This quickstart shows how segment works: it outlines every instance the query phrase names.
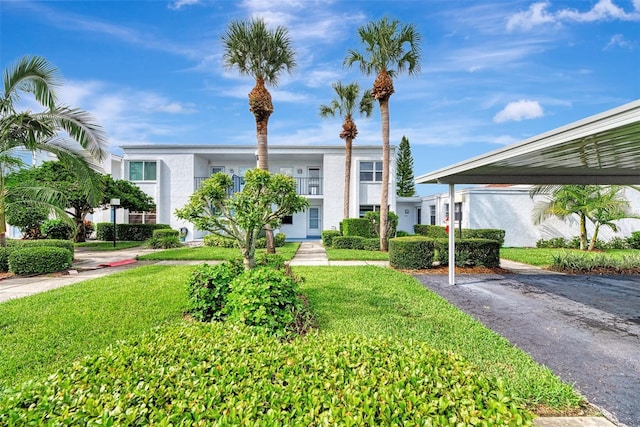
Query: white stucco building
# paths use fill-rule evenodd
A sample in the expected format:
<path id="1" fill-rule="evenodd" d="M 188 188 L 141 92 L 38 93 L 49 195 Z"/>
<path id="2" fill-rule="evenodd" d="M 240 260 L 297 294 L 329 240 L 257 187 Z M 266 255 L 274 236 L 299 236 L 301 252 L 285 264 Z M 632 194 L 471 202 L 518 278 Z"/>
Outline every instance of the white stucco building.
<path id="1" fill-rule="evenodd" d="M 217 172 L 224 172 L 234 177 L 238 191 L 242 185 L 242 178 L 247 170 L 255 168 L 257 163 L 255 146 L 215 145 L 123 145 L 122 177 L 133 182 L 154 199 L 157 206 L 156 213 L 125 213 L 124 221 L 168 223 L 173 229 L 188 228 L 187 240 L 202 238 L 205 233 L 195 229 L 192 224 L 177 219 L 174 214 L 175 210 L 183 207 L 202 181 Z M 269 150 L 269 168 L 271 172 L 288 174 L 296 179 L 299 193 L 307 198 L 310 205 L 308 209 L 288 217 L 280 229 L 288 238 L 295 239 L 320 237 L 322 230 L 337 229 L 343 218 L 345 151 L 344 146 L 286 146 L 270 145 Z M 350 217 L 358 217 L 368 211 L 379 209 L 381 195 L 382 151 L 380 146 L 363 146 L 353 145 L 350 197 Z M 390 210 L 396 211 L 395 147 L 392 147 L 389 192 Z M 419 205 L 414 204 L 406 217 L 412 217 L 406 230 L 411 231 L 418 217 Z M 405 211 L 403 206 L 402 217 Z"/>

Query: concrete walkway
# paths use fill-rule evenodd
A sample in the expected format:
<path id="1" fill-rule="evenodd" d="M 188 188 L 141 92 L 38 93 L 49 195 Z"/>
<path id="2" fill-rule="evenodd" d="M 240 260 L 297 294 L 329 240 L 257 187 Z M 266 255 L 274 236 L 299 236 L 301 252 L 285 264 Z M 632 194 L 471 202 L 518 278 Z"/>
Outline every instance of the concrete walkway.
<path id="1" fill-rule="evenodd" d="M 374 265 L 384 267 L 389 267 L 389 261 L 329 261 L 325 249 L 320 241 L 303 241 L 301 245 L 294 257 L 289 264 L 292 266 L 343 266 L 366 265 Z"/>

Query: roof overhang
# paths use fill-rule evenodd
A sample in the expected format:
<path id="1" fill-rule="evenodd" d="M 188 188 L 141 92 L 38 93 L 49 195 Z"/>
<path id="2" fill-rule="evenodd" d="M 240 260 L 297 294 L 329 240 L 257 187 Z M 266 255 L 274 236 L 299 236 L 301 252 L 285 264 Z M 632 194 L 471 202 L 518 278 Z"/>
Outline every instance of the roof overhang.
<path id="1" fill-rule="evenodd" d="M 488 153 L 418 177 L 415 183 L 460 184 L 616 184 L 640 184 L 640 99 L 630 103 Z"/>

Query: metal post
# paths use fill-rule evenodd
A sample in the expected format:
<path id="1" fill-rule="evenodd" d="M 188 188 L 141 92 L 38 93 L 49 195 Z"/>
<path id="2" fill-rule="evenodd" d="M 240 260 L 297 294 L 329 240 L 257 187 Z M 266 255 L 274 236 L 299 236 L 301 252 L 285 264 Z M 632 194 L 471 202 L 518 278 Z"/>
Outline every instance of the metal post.
<path id="1" fill-rule="evenodd" d="M 113 218 L 113 246 L 115 249 L 116 245 L 116 227 L 117 223 L 116 216 L 116 210 L 117 208 L 120 204 L 120 199 L 115 198 L 110 200 L 111 208 L 112 206 Z"/>
<path id="2" fill-rule="evenodd" d="M 455 199 L 454 184 L 450 182 L 449 187 L 449 212 L 450 224 L 448 238 L 448 242 L 449 252 L 448 257 L 449 261 L 448 270 L 449 285 L 455 285 L 455 216 Z"/>

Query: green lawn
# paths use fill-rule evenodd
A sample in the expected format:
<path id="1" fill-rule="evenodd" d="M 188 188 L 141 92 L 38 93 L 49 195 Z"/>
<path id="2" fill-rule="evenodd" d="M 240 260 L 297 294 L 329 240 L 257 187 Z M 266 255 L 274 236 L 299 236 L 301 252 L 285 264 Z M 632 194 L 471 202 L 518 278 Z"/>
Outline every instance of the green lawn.
<path id="1" fill-rule="evenodd" d="M 581 252 L 574 249 L 539 248 L 518 248 L 504 247 L 500 249 L 500 257 L 506 259 L 524 263 L 531 265 L 543 267 L 549 267 L 552 263 L 553 255 L 569 251 Z M 621 257 L 624 255 L 637 254 L 639 250 L 635 249 L 610 249 L 605 251 L 606 254 L 615 257 Z M 594 252 L 594 254 L 599 253 L 603 253 L 601 252 Z"/>
<path id="2" fill-rule="evenodd" d="M 227 248 L 202 246 L 200 247 L 189 247 L 170 249 L 143 255 L 138 258 L 141 260 L 191 260 L 195 261 L 204 260 L 228 260 L 240 258 L 241 254 L 239 248 Z M 300 246 L 300 242 L 288 242 L 282 247 L 276 248 L 276 253 L 280 255 L 286 260 L 291 260 Z M 261 254 L 266 253 L 266 249 L 258 249 L 255 254 Z"/>
<path id="3" fill-rule="evenodd" d="M 359 260 L 363 261 L 376 260 L 388 261 L 389 257 L 387 252 L 373 251 L 362 250 L 344 249 L 326 248 L 327 255 L 329 260 L 337 261 L 338 260 Z"/>
<path id="4" fill-rule="evenodd" d="M 112 241 L 86 241 L 88 242 L 76 243 L 75 242 L 75 246 L 79 248 L 87 248 L 94 251 L 108 251 L 132 248 L 142 246 L 145 242 L 135 241 L 116 241 L 116 247 L 114 248 Z"/>
<path id="5" fill-rule="evenodd" d="M 459 353 L 477 366 L 479 371 L 504 377 L 507 388 L 525 399 L 530 407 L 541 404 L 556 408 L 580 404 L 581 400 L 568 385 L 562 383 L 548 370 L 534 363 L 528 356 L 421 285 L 413 278 L 390 269 L 363 266 L 359 267 L 296 267 L 295 271 L 306 279 L 301 289 L 308 297 L 312 308 L 317 314 L 321 332 L 393 337 L 404 341 L 413 340 L 425 341 L 437 349 Z M 119 340 L 130 340 L 161 324 L 181 321 L 186 304 L 186 281 L 193 266 L 145 266 L 97 279 L 0 304 L 0 386 L 11 386 L 25 380 L 44 376 L 84 355 L 91 355 Z"/>

